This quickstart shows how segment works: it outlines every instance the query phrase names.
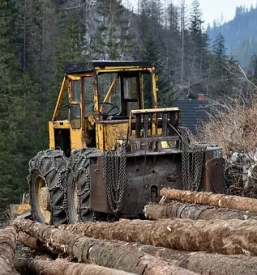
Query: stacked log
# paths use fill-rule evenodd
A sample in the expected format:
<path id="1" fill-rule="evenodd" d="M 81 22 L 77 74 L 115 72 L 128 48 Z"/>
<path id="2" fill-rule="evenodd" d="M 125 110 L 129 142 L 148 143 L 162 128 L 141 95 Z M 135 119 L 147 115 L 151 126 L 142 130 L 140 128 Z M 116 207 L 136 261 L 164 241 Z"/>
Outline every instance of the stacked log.
<path id="1" fill-rule="evenodd" d="M 123 243 L 111 242 L 85 237 L 81 237 L 68 231 L 59 229 L 54 227 L 27 220 L 20 221 L 18 219 L 15 223 L 17 229 L 32 236 L 32 241 L 28 236 L 20 235 L 20 241 L 26 245 L 34 248 L 36 247 L 33 241 L 36 237 L 40 242 L 47 244 L 49 249 L 55 250 L 63 254 L 67 254 L 73 258 L 86 263 L 92 263 L 94 264 L 138 274 L 152 275 L 157 274 L 182 274 L 189 275 L 194 273 L 180 267 L 168 264 L 168 263 L 153 256 L 149 255 Z"/>
<path id="2" fill-rule="evenodd" d="M 88 264 L 93 266 L 100 265 L 103 267 L 113 268 L 115 272 L 117 269 L 134 274 L 194 274 L 194 273 L 218 275 L 239 274 L 251 275 L 256 274 L 257 266 L 257 257 L 253 257 L 244 255 L 232 255 L 232 256 L 217 254 L 213 254 L 202 252 L 188 252 L 175 250 L 162 247 L 155 247 L 151 245 L 145 245 L 138 243 L 129 242 L 113 241 L 109 241 L 81 236 L 70 232 L 78 230 L 78 226 L 85 226 L 88 224 L 69 225 L 69 230 L 64 230 L 59 227 L 40 224 L 29 220 L 15 221 L 16 228 L 20 231 L 19 236 L 20 241 L 26 245 L 41 250 L 42 246 L 52 251 L 58 252 L 65 256 L 69 255 L 70 259 Z M 32 259 L 25 262 L 27 269 L 36 271 L 38 266 L 47 266 L 46 270 L 51 270 L 56 267 L 56 262 L 50 262 L 40 258 Z M 125 221 L 123 220 L 114 224 L 119 225 L 126 231 Z M 95 223 L 97 227 L 106 225 L 106 223 Z M 55 274 L 50 272 L 42 274 Z M 141 229 L 146 227 L 142 224 Z M 61 266 L 58 270 L 63 270 Z M 140 223 L 145 221 L 136 221 Z M 144 234 L 148 234 L 147 230 Z"/>
<path id="3" fill-rule="evenodd" d="M 40 257 L 31 258 L 27 260 L 23 260 L 20 264 L 20 270 L 26 270 L 26 272 L 31 272 L 35 274 L 46 275 L 103 275 L 131 275 L 134 273 L 130 273 L 119 270 L 110 269 L 105 267 L 101 267 L 96 265 L 88 264 L 88 265 L 76 263 L 72 263 L 64 259 L 60 259 L 54 260 L 42 256 Z"/>
<path id="4" fill-rule="evenodd" d="M 19 274 L 14 268 L 14 262 L 16 247 L 16 232 L 14 227 L 13 226 L 9 226 L 4 229 L 4 230 L 0 232 L 0 275 L 15 275 Z"/>
<path id="5" fill-rule="evenodd" d="M 227 208 L 235 210 L 246 211 L 257 213 L 257 199 L 236 196 L 230 195 L 219 194 L 215 194 L 207 192 L 199 192 L 182 190 L 172 189 L 168 189 L 164 188 L 160 191 L 160 195 L 164 197 L 182 202 L 207 205 L 211 206 L 215 206 L 221 208 Z"/>
<path id="6" fill-rule="evenodd" d="M 65 229 L 81 236 L 85 236 L 110 240 L 114 239 L 116 240 L 136 242 L 180 250 L 189 251 L 202 251 L 226 254 L 242 254 L 257 255 L 257 238 L 254 237 L 257 232 L 257 221 L 251 219 L 244 221 L 235 219 L 231 220 L 216 220 L 212 221 L 180 219 L 169 220 L 168 219 L 154 221 L 142 220 L 122 220 L 118 222 L 110 223 L 92 223 L 69 225 L 59 225 L 59 228 Z"/>
<path id="7" fill-rule="evenodd" d="M 200 192 L 162 189 L 161 194 L 166 197 L 179 200 L 168 204 L 156 205 L 149 205 L 145 207 L 145 213 L 151 220 L 122 220 L 112 223 L 102 222 L 66 225 L 57 225 L 53 226 L 42 224 L 28 220 L 16 220 L 14 224 L 18 232 L 19 241 L 35 250 L 51 253 L 51 258 L 43 256 L 29 258 L 21 263 L 26 267 L 26 271 L 48 275 L 55 274 L 140 274 L 144 275 L 165 274 L 206 274 L 219 275 L 240 274 L 251 275 L 256 274 L 257 266 L 257 210 L 257 200 L 253 199 Z"/>
<path id="8" fill-rule="evenodd" d="M 253 219 L 257 220 L 257 214 L 249 212 L 235 210 L 231 210 L 224 208 L 218 208 L 214 206 L 198 205 L 194 204 L 182 203 L 174 201 L 166 204 L 150 204 L 145 206 L 144 210 L 146 218 L 153 220 L 164 219 L 168 218 L 172 219 L 177 218 L 189 219 L 198 220 L 196 219 L 205 220 L 213 220 L 220 219 L 224 220 L 237 219 L 242 220 Z"/>

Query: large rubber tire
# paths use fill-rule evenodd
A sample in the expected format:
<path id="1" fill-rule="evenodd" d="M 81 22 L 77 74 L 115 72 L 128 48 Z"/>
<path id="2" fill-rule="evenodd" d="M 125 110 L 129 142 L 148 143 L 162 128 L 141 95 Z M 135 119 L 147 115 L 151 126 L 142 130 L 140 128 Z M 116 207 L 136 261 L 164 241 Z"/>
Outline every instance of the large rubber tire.
<path id="1" fill-rule="evenodd" d="M 33 219 L 39 222 L 44 223 L 58 224 L 63 223 L 67 223 L 67 191 L 68 169 L 68 160 L 65 156 L 63 150 L 46 150 L 44 151 L 40 151 L 34 158 L 30 160 L 29 165 L 29 170 L 28 181 L 30 188 L 30 196 L 31 210 Z M 45 189 L 47 190 L 50 202 L 49 210 L 50 214 L 50 222 L 46 220 L 39 205 L 38 194 L 38 181 L 44 182 L 47 188 Z"/>
<path id="2" fill-rule="evenodd" d="M 68 213 L 68 217 L 69 223 L 85 222 L 90 221 L 106 221 L 108 214 L 92 211 L 90 203 L 90 180 L 89 157 L 92 152 L 96 152 L 96 149 L 88 148 L 82 148 L 74 151 L 71 156 L 70 160 L 69 171 L 69 177 L 67 189 Z"/>

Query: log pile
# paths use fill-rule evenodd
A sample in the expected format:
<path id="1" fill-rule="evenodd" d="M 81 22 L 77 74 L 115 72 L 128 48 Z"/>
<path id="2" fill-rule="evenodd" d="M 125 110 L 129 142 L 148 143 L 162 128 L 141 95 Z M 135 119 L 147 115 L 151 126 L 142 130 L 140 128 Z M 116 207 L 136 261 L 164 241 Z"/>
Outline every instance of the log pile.
<path id="1" fill-rule="evenodd" d="M 249 203 L 245 200 L 238 200 L 237 210 L 229 209 L 238 199 L 234 196 L 214 195 L 209 193 L 172 190 L 162 190 L 162 194 L 177 200 L 170 203 L 155 205 L 146 205 L 145 212 L 149 220 L 121 220 L 113 223 L 101 222 L 91 222 L 76 224 L 51 226 L 28 220 L 15 220 L 12 227 L 8 229 L 14 234 L 13 242 L 15 247 L 16 229 L 19 242 L 32 249 L 31 251 L 40 251 L 40 255 L 20 260 L 18 267 L 19 274 L 43 274 L 47 275 L 56 274 L 72 274 L 76 275 L 89 274 L 140 274 L 144 275 L 165 274 L 180 274 L 184 275 L 203 274 L 221 275 L 238 274 L 250 275 L 256 274 L 257 266 L 257 214 L 254 210 L 256 201 L 248 198 Z M 189 204 L 194 203 L 201 203 L 206 205 Z M 6 274 L 18 274 L 16 273 L 2 273 Z"/>
<path id="2" fill-rule="evenodd" d="M 252 212 L 257 213 L 257 199 L 230 195 L 219 194 L 215 194 L 207 192 L 195 192 L 182 190 L 172 189 L 167 189 L 163 188 L 160 192 L 160 195 L 164 197 L 182 202 L 194 203 L 219 207 L 233 209 L 233 210 L 248 211 Z"/>
<path id="3" fill-rule="evenodd" d="M 171 219 L 178 218 L 198 220 L 214 220 L 219 219 L 224 220 L 237 219 L 242 220 L 253 219 L 257 220 L 257 213 L 246 212 L 246 211 L 233 210 L 225 208 L 218 208 L 214 206 L 201 205 L 185 203 L 181 203 L 176 201 L 172 201 L 174 202 L 163 204 L 152 204 L 146 205 L 144 210 L 146 218 L 152 220 L 165 219 L 169 218 Z"/>
<path id="4" fill-rule="evenodd" d="M 154 221 L 130 220 L 123 220 L 113 223 L 104 222 L 53 226 L 42 224 L 28 220 L 18 220 L 14 222 L 19 234 L 19 239 L 22 243 L 35 249 L 52 251 L 77 262 L 86 264 L 88 268 L 104 267 L 112 270 L 114 275 L 117 270 L 134 274 L 233 274 L 256 274 L 257 264 L 257 257 L 250 255 L 256 255 L 257 251 L 256 247 L 257 220 L 251 220 L 226 220 L 206 221 L 183 219 L 163 220 Z M 68 262 L 51 261 L 47 259 L 37 258 L 24 262 L 29 270 L 37 270 L 38 267 L 46 265 L 46 274 L 54 274 L 55 267 L 60 265 L 59 270 L 63 270 L 63 266 Z M 203 251 L 217 252 L 221 254 L 211 254 Z M 220 253 L 231 254 L 242 254 L 240 255 L 223 255 Z M 77 267 L 79 271 L 83 267 Z M 205 223 L 206 227 L 202 228 Z"/>
<path id="5" fill-rule="evenodd" d="M 9 226 L 4 229 L 4 230 L 0 232 L 0 275 L 15 275 L 20 274 L 14 270 L 14 260 L 16 248 L 16 231 L 14 227 L 13 226 Z"/>

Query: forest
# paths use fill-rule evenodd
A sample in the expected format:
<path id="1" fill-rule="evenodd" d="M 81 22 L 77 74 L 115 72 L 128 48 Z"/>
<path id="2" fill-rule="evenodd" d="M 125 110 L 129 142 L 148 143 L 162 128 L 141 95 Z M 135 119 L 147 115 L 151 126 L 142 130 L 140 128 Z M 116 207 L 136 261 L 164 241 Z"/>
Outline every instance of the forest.
<path id="1" fill-rule="evenodd" d="M 253 69 L 256 57 L 256 52 L 257 40 L 256 36 L 257 26 L 257 7 L 251 6 L 249 9 L 243 6 L 236 7 L 234 19 L 230 21 L 225 23 L 219 20 L 214 21 L 212 27 L 208 26 L 207 30 L 210 40 L 214 40 L 218 33 L 222 33 L 222 35 L 226 38 L 225 45 L 229 54 L 233 55 L 237 58 L 241 65 L 247 68 Z"/>
<path id="2" fill-rule="evenodd" d="M 196 98 L 198 93 L 203 93 L 209 98 L 215 100 L 222 100 L 227 97 L 237 97 L 248 92 L 253 87 L 257 77 L 257 66 L 246 74 L 235 59 L 227 55 L 224 37 L 219 31 L 211 44 L 203 23 L 201 8 L 198 1 L 194 0 L 188 12 L 183 2 L 178 6 L 171 4 L 167 7 L 162 6 L 161 1 L 151 0 L 139 0 L 138 12 L 126 9 L 119 0 L 0 0 L 0 123 L 0 206 L 1 214 L 9 203 L 19 203 L 23 192 L 28 192 L 27 176 L 29 160 L 40 151 L 48 148 L 48 122 L 51 118 L 64 73 L 64 67 L 66 63 L 81 62 L 94 59 L 107 60 L 148 60 L 157 65 L 159 94 L 159 106 L 171 106 L 175 99 L 182 98 Z"/>

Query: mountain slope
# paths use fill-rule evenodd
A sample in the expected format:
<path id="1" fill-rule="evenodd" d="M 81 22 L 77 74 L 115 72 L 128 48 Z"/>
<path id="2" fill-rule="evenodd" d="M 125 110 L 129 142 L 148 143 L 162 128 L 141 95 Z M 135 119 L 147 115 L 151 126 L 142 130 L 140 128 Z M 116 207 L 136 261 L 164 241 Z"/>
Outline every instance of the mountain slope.
<path id="1" fill-rule="evenodd" d="M 242 66 L 248 67 L 252 56 L 257 53 L 257 8 L 253 8 L 253 7 L 249 10 L 243 7 L 237 7 L 234 19 L 218 27 L 217 24 L 207 30 L 209 36 L 211 41 L 214 41 L 218 33 L 222 33 L 225 38 L 226 42 L 227 52 L 229 55 L 233 55 L 236 59 L 238 59 Z"/>

